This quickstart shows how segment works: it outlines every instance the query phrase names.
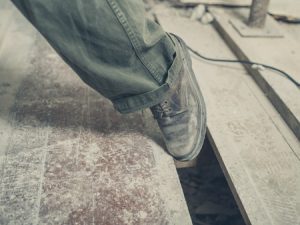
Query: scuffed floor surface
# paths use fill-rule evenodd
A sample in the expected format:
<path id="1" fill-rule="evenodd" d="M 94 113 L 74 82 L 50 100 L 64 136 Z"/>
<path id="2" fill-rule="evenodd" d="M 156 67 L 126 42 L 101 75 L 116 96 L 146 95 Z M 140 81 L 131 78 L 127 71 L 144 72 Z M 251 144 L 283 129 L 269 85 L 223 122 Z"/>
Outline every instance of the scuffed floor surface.
<path id="1" fill-rule="evenodd" d="M 136 224 L 146 225 L 175 224 L 181 225 L 192 224 L 173 161 L 163 150 L 159 132 L 149 112 L 136 113 L 123 116 L 117 113 L 109 102 L 86 86 L 62 61 L 45 42 L 41 37 L 33 32 L 33 35 L 26 36 L 36 40 L 25 56 L 28 60 L 28 66 L 20 75 L 12 76 L 7 64 L 1 63 L 0 102 L 0 224 L 99 224 L 103 225 Z M 18 48 L 4 50 L 2 45 L 1 59 L 18 56 Z M 15 32 L 23 32 L 24 26 L 16 25 L 4 40 L 8 41 L 17 37 Z M 23 42 L 15 42 L 16 47 Z M 17 81 L 11 78 L 17 79 L 20 84 L 16 87 Z M 19 67 L 12 64 L 11 68 Z"/>

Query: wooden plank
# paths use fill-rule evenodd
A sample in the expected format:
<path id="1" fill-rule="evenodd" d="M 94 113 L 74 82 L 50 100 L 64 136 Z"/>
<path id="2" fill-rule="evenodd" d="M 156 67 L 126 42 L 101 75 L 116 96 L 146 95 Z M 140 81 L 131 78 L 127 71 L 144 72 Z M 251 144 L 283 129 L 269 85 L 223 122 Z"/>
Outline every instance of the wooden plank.
<path id="1" fill-rule="evenodd" d="M 300 40 L 300 28 L 299 24 L 286 24 L 282 23 L 281 25 L 285 31 L 286 32 L 295 40 L 293 41 L 297 41 Z"/>
<path id="2" fill-rule="evenodd" d="M 251 4 L 251 0 L 180 0 L 181 3 L 194 4 L 198 4 L 213 5 L 217 5 L 234 6 L 250 6 Z"/>
<path id="3" fill-rule="evenodd" d="M 231 10 L 217 9 L 210 9 L 216 18 L 215 22 L 216 28 L 221 34 L 233 51 L 235 52 L 239 59 L 255 61 L 274 66 L 290 74 L 295 80 L 300 81 L 300 76 L 299 72 L 300 68 L 299 62 L 300 58 L 300 44 L 290 37 L 288 33 L 285 33 L 284 38 L 245 38 L 240 36 L 238 32 L 236 32 L 229 20 L 233 18 L 245 19 L 245 11 L 240 9 Z M 249 66 L 246 67 L 257 83 L 265 93 L 286 122 L 300 141 L 300 103 L 299 98 L 300 90 L 293 83 L 286 79 L 269 70 L 257 70 L 253 69 Z"/>
<path id="4" fill-rule="evenodd" d="M 114 110 L 110 102 L 87 87 L 47 44 L 36 32 L 26 35 L 30 26 L 23 20 L 23 27 L 15 19 L 20 14 L 15 14 L 12 22 L 14 29 L 6 33 L 6 41 L 19 39 L 14 48 L 6 42 L 0 54 L 0 59 L 11 58 L 11 65 L 1 64 L 1 72 L 0 93 L 0 202 L 0 224 L 168 224 L 192 224 L 173 160 L 160 146 L 162 140 L 159 131 L 149 111 L 144 113 L 140 112 L 122 116 Z M 36 41 L 28 43 L 28 37 Z M 2 15 L 0 9 L 0 21 Z"/>
<path id="5" fill-rule="evenodd" d="M 273 14 L 276 15 L 284 15 L 298 18 L 300 17 L 299 13 L 300 9 L 300 1 L 296 0 L 284 0 L 286 1 L 278 0 L 272 0 L 270 3 L 269 9 L 268 11 Z M 180 0 L 180 3 L 184 4 L 191 5 L 203 4 L 213 6 L 232 6 L 241 7 L 250 6 L 252 2 L 251 0 Z"/>
<path id="6" fill-rule="evenodd" d="M 36 34 L 33 29 L 16 10 L 8 1 L 0 0 L 0 4 L 4 7 L 0 9 L 1 22 L 0 31 L 0 102 L 5 104 L 0 104 L 0 122 L 1 126 L 0 133 L 0 167 L 2 169 L 3 155 L 7 145 L 11 127 L 8 122 L 10 119 L 9 111 L 12 106 L 14 99 L 21 81 L 26 75 L 30 68 L 30 62 L 28 56 L 34 43 L 32 36 Z M 19 50 L 18 54 L 14 51 L 17 49 Z"/>
<path id="7" fill-rule="evenodd" d="M 286 1 L 278 0 L 272 0 L 270 3 L 269 12 L 275 15 L 283 15 L 298 18 L 300 18 L 300 13 L 299 15 L 300 9 L 300 1 L 296 0 L 284 0 Z"/>
<path id="8" fill-rule="evenodd" d="M 262 225 L 268 224 L 281 225 L 298 224 L 299 220 L 300 186 L 300 163 L 292 148 L 300 148 L 299 142 L 292 147 L 281 132 L 280 127 L 273 123 L 272 119 L 259 100 L 251 87 L 255 85 L 253 81 L 240 66 L 220 65 L 193 58 L 193 66 L 207 103 L 209 137 L 224 172 L 247 224 Z M 221 58 L 235 58 L 226 45 L 216 32 L 213 27 L 176 16 L 173 12 L 171 15 L 161 10 L 157 15 L 162 26 L 168 31 L 179 35 L 194 49 L 208 56 L 217 56 Z"/>

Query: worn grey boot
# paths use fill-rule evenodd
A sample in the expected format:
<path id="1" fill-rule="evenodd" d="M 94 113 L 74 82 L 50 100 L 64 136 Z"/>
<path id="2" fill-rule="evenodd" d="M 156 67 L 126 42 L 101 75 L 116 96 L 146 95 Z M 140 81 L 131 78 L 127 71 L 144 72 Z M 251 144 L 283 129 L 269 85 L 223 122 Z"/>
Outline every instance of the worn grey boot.
<path id="1" fill-rule="evenodd" d="M 161 103 L 150 108 L 162 132 L 168 151 L 176 160 L 183 161 L 188 161 L 194 159 L 199 153 L 202 147 L 204 141 L 206 130 L 206 109 L 204 101 L 193 71 L 191 59 L 186 46 L 182 39 L 174 35 L 179 42 L 183 57 L 183 66 L 180 72 L 180 78 L 174 90 L 170 90 L 170 95 Z"/>

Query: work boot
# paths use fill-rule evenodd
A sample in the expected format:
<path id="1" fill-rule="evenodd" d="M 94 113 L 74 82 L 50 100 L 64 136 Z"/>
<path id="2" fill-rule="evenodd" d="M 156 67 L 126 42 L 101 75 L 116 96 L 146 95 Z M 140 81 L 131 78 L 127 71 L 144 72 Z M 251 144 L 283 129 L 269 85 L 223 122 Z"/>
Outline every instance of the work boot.
<path id="1" fill-rule="evenodd" d="M 206 130 L 206 109 L 204 101 L 194 73 L 192 69 L 192 63 L 187 47 L 182 39 L 174 35 L 173 35 L 178 41 L 179 47 L 182 54 L 183 65 L 179 75 L 179 79 L 173 89 L 171 89 L 169 95 L 161 103 L 150 108 L 161 130 L 167 147 L 167 151 L 177 160 L 182 161 L 188 161 L 194 159 L 199 153 L 202 147 L 204 141 Z"/>

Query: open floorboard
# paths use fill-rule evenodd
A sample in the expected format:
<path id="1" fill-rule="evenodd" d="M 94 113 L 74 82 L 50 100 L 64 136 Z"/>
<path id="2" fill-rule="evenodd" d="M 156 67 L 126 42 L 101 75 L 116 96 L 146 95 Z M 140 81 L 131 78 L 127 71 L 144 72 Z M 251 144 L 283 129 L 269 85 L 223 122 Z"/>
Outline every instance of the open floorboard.
<path id="1" fill-rule="evenodd" d="M 204 61 L 193 57 L 193 67 L 202 90 L 207 104 L 209 138 L 229 184 L 245 220 L 247 224 L 260 225 L 270 224 L 275 225 L 284 225 L 299 224 L 300 218 L 299 212 L 300 198 L 300 161 L 295 153 L 300 147 L 297 139 L 280 118 L 274 108 L 269 104 L 267 99 L 257 87 L 252 79 L 241 65 L 235 65 L 221 64 Z M 195 50 L 209 57 L 226 58 L 234 58 L 233 54 L 219 35 L 212 25 L 206 25 L 178 16 L 177 12 L 157 9 L 156 15 L 160 23 L 166 31 L 174 33 L 180 36 Z"/>

